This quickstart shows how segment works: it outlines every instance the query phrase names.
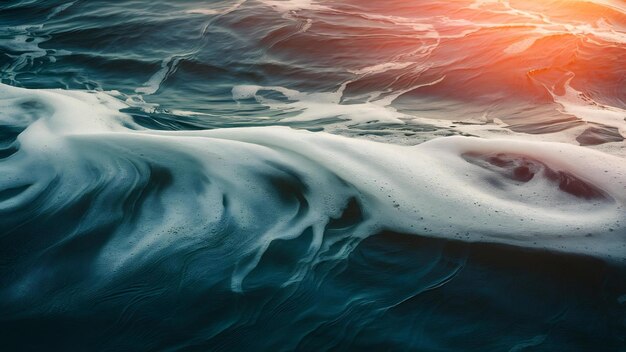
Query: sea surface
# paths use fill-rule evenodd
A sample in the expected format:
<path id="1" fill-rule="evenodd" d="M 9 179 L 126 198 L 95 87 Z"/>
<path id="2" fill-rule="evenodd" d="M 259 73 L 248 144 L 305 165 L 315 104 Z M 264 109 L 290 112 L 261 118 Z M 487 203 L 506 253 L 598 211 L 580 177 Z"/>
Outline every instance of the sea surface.
<path id="1" fill-rule="evenodd" d="M 283 0 L 181 1 L 3 0 L 0 5 L 0 350 L 14 351 L 626 351 L 626 3 L 622 0 Z"/>

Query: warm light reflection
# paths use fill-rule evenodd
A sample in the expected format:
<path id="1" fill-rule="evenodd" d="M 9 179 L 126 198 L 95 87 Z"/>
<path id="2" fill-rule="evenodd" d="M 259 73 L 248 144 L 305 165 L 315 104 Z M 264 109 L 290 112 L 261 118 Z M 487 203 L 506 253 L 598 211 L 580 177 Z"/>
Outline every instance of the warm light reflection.
<path id="1" fill-rule="evenodd" d="M 609 0 L 600 2 L 564 0 L 456 1 L 437 3 L 425 3 L 421 1 L 397 1 L 383 2 L 351 0 L 313 11 L 309 9 L 291 10 L 293 19 L 309 20 L 306 31 L 286 37 L 279 31 L 269 34 L 264 41 L 272 55 L 299 63 L 334 68 L 341 67 L 350 72 L 357 72 L 361 75 L 347 84 L 344 98 L 382 91 L 406 92 L 394 101 L 400 108 L 413 109 L 434 104 L 427 97 L 437 98 L 437 107 L 422 109 L 442 111 L 457 102 L 470 101 L 481 106 L 475 114 L 507 119 L 513 126 L 518 119 L 569 121 L 561 126 L 566 127 L 576 122 L 563 106 L 561 99 L 567 92 L 583 96 L 586 103 L 594 105 L 607 105 L 623 108 L 626 103 L 626 91 L 623 87 L 626 74 L 626 33 L 617 29 L 626 27 L 626 14 Z M 457 111 L 450 111 L 450 115 L 474 114 L 470 108 Z M 347 16 L 356 16 L 358 20 L 346 21 Z M 439 84 L 424 84 L 441 79 Z"/>

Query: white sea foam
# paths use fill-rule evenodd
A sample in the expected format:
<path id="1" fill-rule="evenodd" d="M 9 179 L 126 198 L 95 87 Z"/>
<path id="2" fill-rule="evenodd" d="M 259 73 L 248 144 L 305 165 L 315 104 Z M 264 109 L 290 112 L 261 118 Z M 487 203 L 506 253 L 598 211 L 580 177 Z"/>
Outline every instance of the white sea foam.
<path id="1" fill-rule="evenodd" d="M 27 190 L 0 203 L 0 211 L 7 214 L 46 192 L 48 201 L 33 212 L 31 216 L 60 207 L 93 188 L 111 193 L 109 202 L 92 204 L 91 222 L 107 221 L 106 217 L 129 216 L 120 208 L 108 213 L 97 208 L 109 206 L 117 193 L 125 194 L 147 182 L 155 168 L 166 170 L 172 175 L 171 185 L 148 198 L 135 212 L 137 218 L 110 241 L 101 255 L 102 270 L 109 270 L 157 254 L 159 249 L 188 245 L 205 240 L 224 226 L 224 216 L 243 230 L 231 233 L 231 239 L 250 254 L 233 275 L 233 288 L 237 289 L 273 239 L 299 236 L 307 228 L 313 228 L 314 237 L 307 255 L 320 261 L 332 242 L 324 238 L 324 229 L 330 218 L 337 218 L 349 198 L 356 198 L 365 216 L 351 236 L 365 236 L 384 229 L 436 237 L 454 238 L 467 241 L 484 241 L 626 259 L 626 162 L 621 158 L 570 144 L 461 137 L 440 138 L 412 147 L 399 146 L 281 127 L 220 129 L 207 131 L 156 131 L 139 128 L 130 117 L 118 111 L 124 104 L 105 94 L 54 90 L 27 90 L 1 85 L 2 124 L 28 126 L 18 137 L 19 152 L 0 162 L 3 178 L 0 187 L 4 190 L 32 184 Z M 275 177 L 293 179 L 298 188 L 289 192 L 294 202 L 281 200 L 271 180 Z M 251 96 L 258 88 L 251 87 L 238 91 L 239 97 Z"/>
<path id="2" fill-rule="evenodd" d="M 182 58 L 178 56 L 175 56 L 164 59 L 161 63 L 161 68 L 154 74 L 150 78 L 142 87 L 138 87 L 135 92 L 147 95 L 151 95 L 156 93 L 161 87 L 161 86 L 169 76 L 176 72 L 179 63 Z"/>
<path id="3" fill-rule="evenodd" d="M 446 77 L 385 95 L 384 92 L 373 92 L 368 94 L 364 102 L 348 104 L 342 102 L 344 84 L 336 92 L 316 93 L 307 93 L 281 87 L 268 87 L 252 85 L 235 86 L 232 91 L 234 100 L 253 99 L 273 110 L 292 113 L 293 116 L 282 118 L 281 122 L 312 121 L 336 118 L 342 121 L 325 124 L 325 131 L 342 134 L 346 128 L 358 123 L 377 122 L 405 125 L 422 125 L 435 127 L 435 137 L 439 131 L 451 131 L 457 134 L 467 134 L 491 139 L 496 138 L 506 138 L 512 140 L 542 142 L 554 142 L 578 144 L 577 139 L 589 126 L 584 124 L 561 131 L 550 133 L 535 134 L 519 133 L 511 130 L 509 125 L 498 119 L 493 120 L 486 117 L 482 120 L 465 119 L 461 117 L 454 122 L 448 119 L 437 119 L 404 113 L 397 110 L 391 105 L 398 96 L 418 87 L 438 84 Z M 626 114 L 620 109 L 595 103 L 588 99 L 584 99 L 570 87 L 565 96 L 559 96 L 548 90 L 556 102 L 562 106 L 562 111 L 580 118 L 582 121 L 615 127 L 625 137 Z M 605 143 L 590 147 L 626 159 L 626 146 L 622 143 Z M 403 134 L 388 134 L 383 140 L 397 144 L 415 144 L 419 141 L 414 137 L 410 137 L 411 141 L 403 141 Z M 278 100 L 263 96 L 262 91 L 272 91 L 281 93 L 287 100 Z M 379 72 L 378 69 L 396 69 L 396 65 L 382 65 L 374 68 L 364 68 L 362 72 Z M 373 135 L 369 138 L 380 140 Z M 270 117 L 258 117 L 263 120 Z"/>
<path id="4" fill-rule="evenodd" d="M 198 9 L 193 9 L 185 11 L 186 13 L 193 14 L 212 15 L 219 14 L 220 12 L 220 10 L 214 9 L 210 9 L 196 8 Z"/>
<path id="5" fill-rule="evenodd" d="M 615 107 L 599 104 L 589 97 L 571 87 L 570 83 L 573 78 L 572 75 L 564 85 L 565 93 L 560 95 L 550 91 L 555 101 L 563 106 L 564 112 L 569 113 L 578 117 L 585 121 L 613 127 L 617 128 L 622 136 L 626 137 L 626 110 Z"/>
<path id="6" fill-rule="evenodd" d="M 509 54 L 517 54 L 521 53 L 525 51 L 533 45 L 538 38 L 526 38 L 522 40 L 514 43 L 510 45 L 506 48 L 504 49 L 504 53 Z"/>
<path id="7" fill-rule="evenodd" d="M 320 4 L 316 1 L 312 0 L 261 0 L 260 2 L 267 6 L 269 6 L 281 12 L 285 12 L 301 10 L 314 10 L 316 11 L 328 9 L 328 7 Z"/>
<path id="8" fill-rule="evenodd" d="M 59 14 L 66 10 L 75 4 L 76 1 L 72 1 L 64 4 L 62 4 L 53 9 L 51 13 L 47 16 L 48 21 L 49 20 L 55 17 Z"/>
<path id="9" fill-rule="evenodd" d="M 442 77 L 433 81 L 414 85 L 407 89 L 396 91 L 381 98 L 384 92 L 373 92 L 364 103 L 352 104 L 341 104 L 344 90 L 352 80 L 344 82 L 335 92 L 313 93 L 308 93 L 282 87 L 273 86 L 242 85 L 233 87 L 232 91 L 233 99 L 237 100 L 248 99 L 255 99 L 260 103 L 274 109 L 298 113 L 294 117 L 283 118 L 284 122 L 303 121 L 311 121 L 324 119 L 337 118 L 353 122 L 365 122 L 378 121 L 394 123 L 402 123 L 406 120 L 413 120 L 417 118 L 399 112 L 390 105 L 397 97 L 411 90 L 439 83 L 446 77 Z M 374 67 L 367 67 L 354 72 L 355 74 L 366 75 L 397 69 L 404 68 L 410 65 L 402 64 L 395 65 L 378 65 Z M 288 101 L 266 98 L 259 94 L 260 91 L 274 91 L 282 94 Z M 428 120 L 432 123 L 437 123 L 436 121 Z"/>

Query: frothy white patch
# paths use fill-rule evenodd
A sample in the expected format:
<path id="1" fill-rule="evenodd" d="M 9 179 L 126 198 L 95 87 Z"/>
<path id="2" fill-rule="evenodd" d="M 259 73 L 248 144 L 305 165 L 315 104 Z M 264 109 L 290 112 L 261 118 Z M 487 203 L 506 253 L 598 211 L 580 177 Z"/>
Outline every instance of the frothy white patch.
<path id="1" fill-rule="evenodd" d="M 53 9 L 53 10 L 47 18 L 49 20 L 55 17 L 59 14 L 66 10 L 75 4 L 76 1 L 73 1 L 60 5 Z"/>
<path id="2" fill-rule="evenodd" d="M 504 53 L 511 55 L 512 54 L 518 54 L 524 52 L 534 44 L 536 40 L 536 38 L 526 38 L 522 40 L 512 44 L 506 48 L 504 49 Z"/>
<path id="3" fill-rule="evenodd" d="M 219 10 L 213 9 L 207 9 L 197 8 L 199 9 L 194 9 L 185 11 L 186 13 L 193 14 L 197 14 L 210 15 L 219 14 L 220 12 Z"/>
<path id="4" fill-rule="evenodd" d="M 384 72 L 391 70 L 398 70 L 406 68 L 415 63 L 413 62 L 389 62 L 367 67 L 361 69 L 355 70 L 350 71 L 355 74 L 360 75 L 370 74 Z"/>
<path id="5" fill-rule="evenodd" d="M 405 115 L 383 105 L 368 102 L 361 104 L 344 105 L 340 104 L 341 96 L 341 92 L 319 93 L 306 93 L 281 87 L 268 87 L 249 85 L 234 87 L 232 91 L 234 100 L 248 99 L 253 98 L 260 103 L 274 109 L 296 113 L 296 116 L 284 118 L 283 121 L 310 121 L 333 118 L 337 118 L 355 122 L 382 121 L 396 123 L 402 123 L 401 119 Z M 289 101 L 281 101 L 262 97 L 258 93 L 263 90 L 279 92 L 286 97 Z"/>
<path id="6" fill-rule="evenodd" d="M 182 57 L 171 57 L 162 61 L 161 65 L 161 69 L 154 74 L 142 87 L 135 89 L 135 92 L 143 94 L 150 95 L 155 94 L 159 90 L 161 86 L 169 76 L 176 72 L 179 63 Z"/>
<path id="7" fill-rule="evenodd" d="M 124 265 L 156 255 L 164 248 L 195 244 L 220 229 L 222 214 L 246 231 L 233 235 L 253 258 L 241 263 L 233 277 L 233 288 L 237 289 L 272 239 L 297 236 L 310 227 L 314 233 L 309 255 L 317 261 L 329 243 L 322 239 L 325 225 L 329 218 L 338 216 L 348 198 L 355 197 L 363 209 L 364 219 L 351 236 L 364 236 L 383 229 L 470 241 L 484 241 L 626 259 L 626 164 L 623 159 L 569 144 L 456 137 L 441 138 L 413 147 L 398 146 L 280 127 L 222 129 L 206 131 L 168 131 L 134 130 L 131 118 L 117 111 L 123 105 L 107 95 L 53 90 L 25 90 L 2 85 L 3 124 L 16 124 L 23 112 L 25 101 L 36 101 L 42 112 L 35 121 L 21 120 L 29 126 L 19 136 L 19 153 L 0 163 L 4 175 L 12 175 L 0 184 L 3 190 L 29 182 L 38 186 L 0 204 L 3 211 L 26 205 L 54 178 L 59 186 L 45 207 L 53 209 L 92 186 L 93 169 L 100 170 L 96 185 L 106 192 L 134 186 L 156 165 L 172 174 L 172 184 L 135 210 L 137 218 L 131 228 L 122 228 L 124 236 L 113 237 L 101 254 L 103 268 Z M 287 206 L 278 197 L 267 178 L 279 176 L 295 179 L 307 204 L 305 213 Z M 259 87 L 243 87 L 234 93 L 239 97 L 251 97 Z M 34 165 L 48 172 L 24 174 L 25 168 Z M 282 88 L 284 95 L 299 94 Z"/>
<path id="8" fill-rule="evenodd" d="M 564 86 L 565 90 L 565 94 L 561 95 L 556 94 L 550 91 L 555 101 L 563 106 L 564 112 L 574 115 L 585 121 L 596 123 L 617 128 L 622 136 L 626 137 L 626 110 L 615 107 L 599 104 L 589 97 L 571 87 L 570 83 L 573 78 L 573 76 L 568 79 Z"/>
<path id="9" fill-rule="evenodd" d="M 381 98 L 384 92 L 373 92 L 365 103 L 345 104 L 341 103 L 344 89 L 351 81 L 344 82 L 337 91 L 324 93 L 306 93 L 282 87 L 268 87 L 252 85 L 235 86 L 232 90 L 233 99 L 238 100 L 255 98 L 258 102 L 271 108 L 283 111 L 297 113 L 292 117 L 288 117 L 281 120 L 286 122 L 299 121 L 312 121 L 324 119 L 335 118 L 353 122 L 362 122 L 379 121 L 393 123 L 402 123 L 406 120 L 415 120 L 416 118 L 399 112 L 391 106 L 392 102 L 401 95 L 411 90 L 440 83 L 445 77 L 443 77 L 434 81 L 415 85 L 407 89 L 396 91 Z M 379 65 L 375 67 L 369 67 L 359 70 L 357 74 L 366 75 L 406 67 L 410 65 L 398 64 L 400 65 Z M 260 91 L 273 91 L 281 93 L 289 101 L 282 101 L 274 99 L 266 98 L 259 94 Z M 437 121 L 428 120 L 433 123 Z"/>
<path id="10" fill-rule="evenodd" d="M 261 0 L 260 2 L 275 9 L 280 12 L 285 12 L 301 10 L 314 10 L 318 11 L 320 10 L 329 9 L 325 6 L 321 5 L 316 1 L 312 0 Z"/>

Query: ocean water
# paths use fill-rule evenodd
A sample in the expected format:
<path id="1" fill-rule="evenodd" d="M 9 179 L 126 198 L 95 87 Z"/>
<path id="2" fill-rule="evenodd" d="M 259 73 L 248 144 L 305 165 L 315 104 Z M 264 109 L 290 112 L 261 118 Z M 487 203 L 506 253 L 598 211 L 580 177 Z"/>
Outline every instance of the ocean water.
<path id="1" fill-rule="evenodd" d="M 3 0 L 0 4 L 0 347 L 4 351 L 517 351 L 626 351 L 626 3 L 621 0 L 372 0 L 92 1 Z"/>

